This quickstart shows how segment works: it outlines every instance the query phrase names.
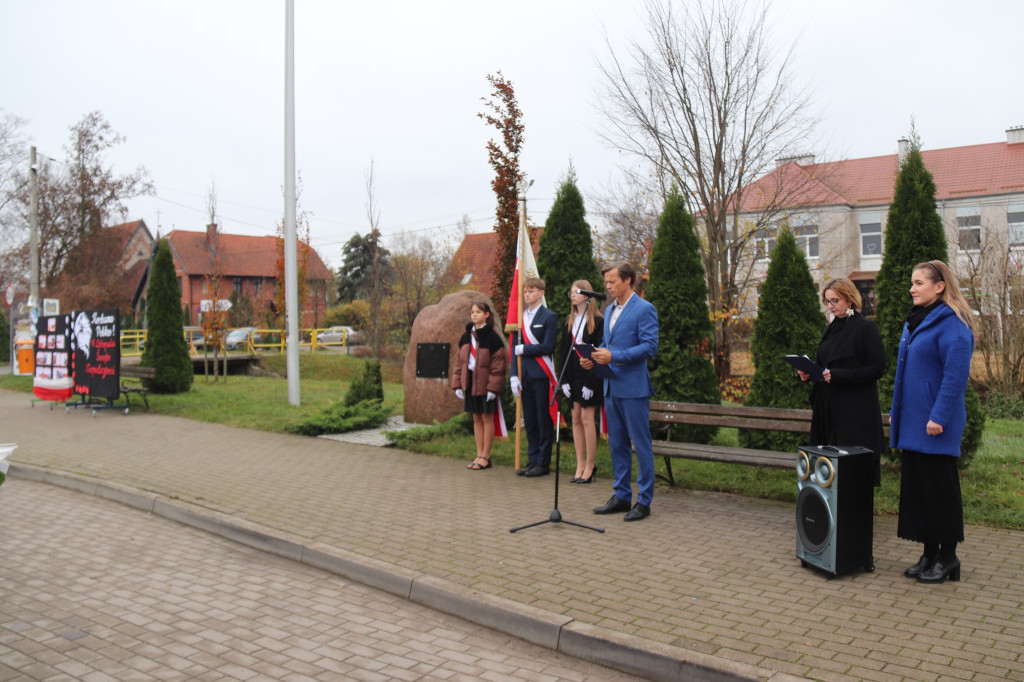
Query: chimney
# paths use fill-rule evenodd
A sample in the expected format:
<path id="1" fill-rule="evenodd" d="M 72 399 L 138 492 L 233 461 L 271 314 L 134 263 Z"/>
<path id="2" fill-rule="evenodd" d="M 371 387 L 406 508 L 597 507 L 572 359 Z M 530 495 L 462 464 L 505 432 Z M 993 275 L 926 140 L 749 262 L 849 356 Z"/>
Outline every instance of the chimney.
<path id="1" fill-rule="evenodd" d="M 813 165 L 815 161 L 815 155 L 811 154 L 804 154 L 785 157 L 779 157 L 776 161 L 776 168 L 791 163 L 795 163 L 802 167 Z"/>
<path id="2" fill-rule="evenodd" d="M 898 141 L 898 162 L 902 165 L 907 155 L 909 146 L 909 140 L 906 138 L 900 138 Z"/>
<path id="3" fill-rule="evenodd" d="M 1007 144 L 1015 144 L 1024 143 L 1024 126 L 1015 126 L 1006 130 L 1007 140 Z"/>
<path id="4" fill-rule="evenodd" d="M 209 247 L 213 248 L 217 239 L 217 223 L 212 223 L 207 225 L 206 234 L 206 242 Z"/>

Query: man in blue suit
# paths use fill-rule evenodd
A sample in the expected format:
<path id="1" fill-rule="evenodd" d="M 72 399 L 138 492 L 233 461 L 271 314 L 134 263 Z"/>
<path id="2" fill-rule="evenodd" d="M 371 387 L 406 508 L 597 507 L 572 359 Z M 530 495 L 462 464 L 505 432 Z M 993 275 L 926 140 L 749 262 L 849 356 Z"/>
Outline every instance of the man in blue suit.
<path id="1" fill-rule="evenodd" d="M 540 278 L 529 278 L 524 283 L 523 330 L 513 334 L 512 346 L 514 354 L 522 357 L 522 377 L 518 371 L 518 362 L 511 362 L 511 385 L 514 396 L 522 398 L 524 420 L 527 434 L 528 450 L 528 465 L 516 473 L 521 476 L 536 477 L 549 475 L 553 437 L 553 415 L 556 408 L 550 407 L 555 383 L 555 371 L 553 359 L 558 327 L 558 317 L 543 305 L 545 283 Z"/>
<path id="2" fill-rule="evenodd" d="M 613 495 L 606 504 L 593 510 L 597 514 L 627 512 L 624 521 L 642 520 L 650 515 L 654 488 L 654 460 L 649 422 L 650 400 L 653 389 L 646 362 L 656 354 L 658 349 L 659 327 L 657 312 L 654 306 L 634 293 L 636 271 L 630 263 L 613 263 L 602 270 L 606 289 L 613 302 L 604 313 L 604 341 L 592 356 L 594 362 L 610 366 L 615 378 L 605 379 L 604 389 L 609 441 L 614 476 Z M 632 489 L 630 484 L 632 465 L 632 448 L 636 451 L 638 467 L 637 483 L 638 493 L 636 504 L 631 507 Z M 594 365 L 589 361 L 581 359 L 581 364 L 588 369 Z"/>

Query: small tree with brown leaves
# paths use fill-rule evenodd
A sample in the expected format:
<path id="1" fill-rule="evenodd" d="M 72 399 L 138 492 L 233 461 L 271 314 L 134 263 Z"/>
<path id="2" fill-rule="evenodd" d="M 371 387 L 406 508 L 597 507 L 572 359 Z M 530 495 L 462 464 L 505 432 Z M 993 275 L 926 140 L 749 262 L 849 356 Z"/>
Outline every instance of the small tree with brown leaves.
<path id="1" fill-rule="evenodd" d="M 487 142 L 488 161 L 496 173 L 491 185 L 497 197 L 496 222 L 494 230 L 498 233 L 499 241 L 493 291 L 489 293 L 494 301 L 498 319 L 505 319 L 514 274 L 518 226 L 518 184 L 524 177 L 519 165 L 519 156 L 524 140 L 524 127 L 512 84 L 499 71 L 496 77 L 488 74 L 487 78 L 493 89 L 491 98 L 482 98 L 488 113 L 477 113 L 483 119 L 501 133 L 501 144 L 492 139 Z"/>

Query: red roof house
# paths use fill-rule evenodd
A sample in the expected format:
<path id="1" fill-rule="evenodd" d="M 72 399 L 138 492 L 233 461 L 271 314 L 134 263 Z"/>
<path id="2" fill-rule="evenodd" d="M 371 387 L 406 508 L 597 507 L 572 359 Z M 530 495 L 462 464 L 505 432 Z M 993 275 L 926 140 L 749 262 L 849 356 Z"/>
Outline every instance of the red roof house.
<path id="1" fill-rule="evenodd" d="M 232 295 L 248 297 L 254 304 L 273 310 L 277 283 L 279 238 L 275 236 L 251 236 L 227 234 L 217 231 L 216 225 L 209 225 L 206 232 L 172 231 L 167 237 L 181 288 L 182 304 L 186 312 L 186 324 L 198 324 L 202 300 L 229 299 Z M 308 248 L 309 259 L 307 275 L 309 294 L 302 303 L 301 328 L 314 328 L 323 325 L 327 305 L 334 290 L 334 277 L 314 249 Z M 214 273 L 214 254 L 219 255 L 221 278 L 220 291 L 210 291 L 209 277 Z M 307 249 L 300 241 L 299 256 Z"/>

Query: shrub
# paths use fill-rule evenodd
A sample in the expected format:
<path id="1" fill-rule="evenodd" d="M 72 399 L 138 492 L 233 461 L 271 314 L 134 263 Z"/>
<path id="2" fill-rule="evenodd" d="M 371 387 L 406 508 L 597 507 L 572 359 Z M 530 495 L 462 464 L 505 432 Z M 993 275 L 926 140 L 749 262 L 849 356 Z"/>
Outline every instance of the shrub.
<path id="1" fill-rule="evenodd" d="M 365 401 L 374 401 L 382 402 L 384 397 L 380 361 L 372 360 L 366 363 L 362 376 L 352 383 L 344 400 L 344 406 L 352 406 Z"/>
<path id="2" fill-rule="evenodd" d="M 148 324 L 147 340 L 140 365 L 155 368 L 155 378 L 149 383 L 149 389 L 155 393 L 178 393 L 188 391 L 192 384 L 194 376 L 193 366 L 184 336 L 180 289 L 175 273 L 173 260 L 167 240 L 160 240 L 152 265 L 149 288 L 147 296 Z"/>
<path id="3" fill-rule="evenodd" d="M 366 400 L 353 405 L 348 405 L 335 401 L 331 403 L 319 413 L 289 427 L 289 432 L 310 436 L 341 433 L 357 430 L 374 428 L 386 422 L 390 413 L 378 400 Z"/>

